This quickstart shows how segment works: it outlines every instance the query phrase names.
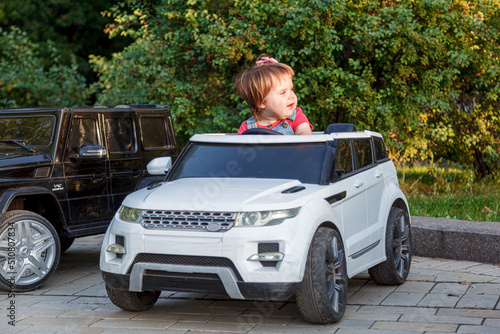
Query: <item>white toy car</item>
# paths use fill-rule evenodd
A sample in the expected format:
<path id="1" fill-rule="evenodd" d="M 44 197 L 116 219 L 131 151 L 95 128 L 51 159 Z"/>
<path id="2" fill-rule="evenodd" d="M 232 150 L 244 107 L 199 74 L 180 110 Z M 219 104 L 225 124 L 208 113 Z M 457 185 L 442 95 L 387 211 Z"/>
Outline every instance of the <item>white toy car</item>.
<path id="1" fill-rule="evenodd" d="M 153 306 L 162 290 L 222 294 L 237 299 L 264 300 L 287 300 L 295 294 L 299 309 L 305 320 L 315 323 L 330 323 L 340 320 L 346 308 L 349 278 L 367 269 L 372 279 L 380 284 L 402 284 L 407 278 L 411 262 L 410 214 L 407 201 L 399 187 L 395 165 L 388 159 L 382 135 L 371 131 L 354 132 L 351 124 L 330 125 L 326 132 L 307 136 L 210 134 L 194 135 L 173 166 L 169 157 L 154 159 L 147 168 L 151 174 L 167 174 L 165 181 L 153 184 L 126 197 L 108 229 L 102 245 L 100 267 L 110 300 L 120 308 L 132 311 L 146 310 Z"/>

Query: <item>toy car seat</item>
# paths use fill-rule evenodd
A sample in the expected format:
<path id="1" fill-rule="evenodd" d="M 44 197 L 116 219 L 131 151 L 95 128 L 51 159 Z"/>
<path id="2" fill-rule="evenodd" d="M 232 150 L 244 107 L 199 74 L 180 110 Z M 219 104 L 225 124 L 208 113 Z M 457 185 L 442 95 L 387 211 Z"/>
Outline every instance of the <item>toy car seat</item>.
<path id="1" fill-rule="evenodd" d="M 348 123 L 337 123 L 333 124 L 329 124 L 326 129 L 325 132 L 325 134 L 335 133 L 342 132 L 351 132 L 355 131 L 354 126 L 354 124 Z"/>

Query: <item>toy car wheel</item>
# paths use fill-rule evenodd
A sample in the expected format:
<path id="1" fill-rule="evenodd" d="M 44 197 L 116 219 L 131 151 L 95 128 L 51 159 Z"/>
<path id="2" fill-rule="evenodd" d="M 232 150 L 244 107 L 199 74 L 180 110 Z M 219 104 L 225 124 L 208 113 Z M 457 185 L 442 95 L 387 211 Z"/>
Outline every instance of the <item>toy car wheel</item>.
<path id="1" fill-rule="evenodd" d="M 54 272 L 58 264 L 60 256 L 60 246 L 58 236 L 53 226 L 43 217 L 33 212 L 21 210 L 7 212 L 0 228 L 0 288 L 12 291 L 29 291 L 37 288 L 43 284 Z"/>
<path id="2" fill-rule="evenodd" d="M 310 248 L 303 280 L 299 286 L 296 293 L 297 302 L 300 312 L 305 320 L 312 323 L 332 323 L 341 319 L 345 311 L 347 302 L 348 282 L 344 248 L 338 232 L 330 228 L 322 227 L 317 230 Z"/>
<path id="3" fill-rule="evenodd" d="M 412 250 L 411 238 L 410 221 L 407 212 L 399 208 L 393 207 L 390 212 L 387 225 L 386 238 L 386 242 L 385 246 L 386 250 L 387 260 L 369 269 L 369 276 L 377 283 L 383 285 L 398 285 L 403 283 L 406 279 L 410 270 Z"/>
<path id="4" fill-rule="evenodd" d="M 160 295 L 161 291 L 149 291 L 137 292 L 125 290 L 118 290 L 106 285 L 106 290 L 109 298 L 113 304 L 119 307 L 124 310 L 136 312 L 140 311 L 144 311 L 150 309 L 155 304 L 158 299 Z"/>

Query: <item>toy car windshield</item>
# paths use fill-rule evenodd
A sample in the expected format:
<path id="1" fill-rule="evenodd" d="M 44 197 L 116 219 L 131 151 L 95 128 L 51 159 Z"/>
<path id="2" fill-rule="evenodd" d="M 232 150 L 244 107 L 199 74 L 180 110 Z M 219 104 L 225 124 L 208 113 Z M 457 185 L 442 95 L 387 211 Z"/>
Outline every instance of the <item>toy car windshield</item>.
<path id="1" fill-rule="evenodd" d="M 320 184 L 322 177 L 325 150 L 330 149 L 323 143 L 275 144 L 256 145 L 250 144 L 245 145 L 239 144 L 204 144 L 194 143 L 186 153 L 167 179 L 171 181 L 182 178 L 205 177 L 257 178 L 270 178 L 299 180 L 304 183 Z"/>

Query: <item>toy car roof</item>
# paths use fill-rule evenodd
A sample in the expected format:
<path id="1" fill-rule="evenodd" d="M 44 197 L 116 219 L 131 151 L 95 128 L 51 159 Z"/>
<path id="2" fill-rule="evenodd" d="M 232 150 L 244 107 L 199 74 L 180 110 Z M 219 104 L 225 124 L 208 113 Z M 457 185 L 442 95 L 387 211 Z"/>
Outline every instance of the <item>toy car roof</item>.
<path id="1" fill-rule="evenodd" d="M 372 136 L 382 137 L 381 133 L 365 130 L 364 131 L 348 132 L 343 132 L 326 134 L 323 132 L 315 132 L 311 135 L 239 135 L 232 133 L 215 133 L 199 134 L 193 135 L 190 139 L 191 142 L 204 143 L 223 143 L 246 144 L 296 143 L 310 143 L 331 141 L 335 139 L 364 138 L 368 138 Z"/>

